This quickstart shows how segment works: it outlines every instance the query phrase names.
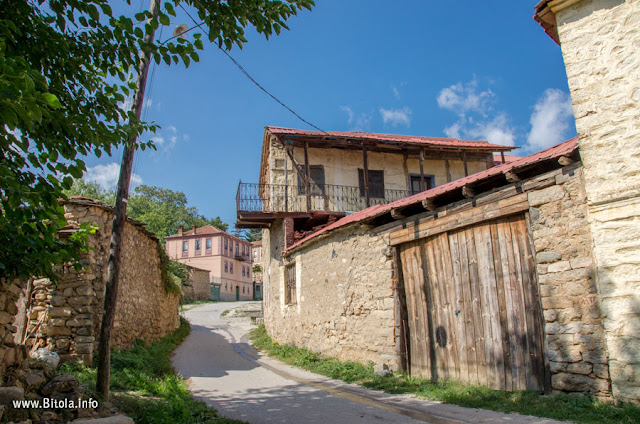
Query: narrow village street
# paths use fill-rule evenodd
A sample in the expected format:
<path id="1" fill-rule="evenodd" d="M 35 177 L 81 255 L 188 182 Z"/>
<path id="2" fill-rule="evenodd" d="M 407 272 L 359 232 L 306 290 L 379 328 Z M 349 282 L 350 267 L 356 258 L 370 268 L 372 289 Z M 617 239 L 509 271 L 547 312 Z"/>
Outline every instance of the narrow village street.
<path id="1" fill-rule="evenodd" d="M 470 409 L 421 400 L 406 396 L 389 395 L 330 379 L 291 367 L 261 355 L 248 344 L 248 333 L 253 326 L 249 317 L 234 316 L 233 312 L 225 316 L 220 316 L 226 310 L 253 305 L 255 310 L 260 303 L 252 302 L 219 303 L 199 306 L 184 313 L 191 323 L 191 334 L 176 351 L 173 358 L 173 366 L 189 383 L 193 395 L 218 410 L 221 415 L 255 424 L 264 423 L 408 423 L 557 423 L 557 421 Z"/>

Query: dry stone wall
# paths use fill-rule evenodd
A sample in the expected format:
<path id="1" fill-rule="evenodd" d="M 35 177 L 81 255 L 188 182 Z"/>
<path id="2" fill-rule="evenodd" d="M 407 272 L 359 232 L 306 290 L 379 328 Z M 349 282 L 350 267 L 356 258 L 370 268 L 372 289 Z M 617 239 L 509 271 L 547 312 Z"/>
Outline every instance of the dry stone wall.
<path id="1" fill-rule="evenodd" d="M 80 273 L 69 267 L 64 268 L 57 286 L 46 279 L 35 280 L 33 284 L 32 302 L 28 311 L 29 325 L 27 330 L 35 335 L 27 342 L 42 344 L 60 354 L 61 358 L 79 360 L 89 363 L 97 346 L 102 316 L 110 237 L 113 214 L 109 207 L 87 200 L 71 200 L 65 207 L 67 222 L 73 226 L 91 222 L 99 228 L 90 238 L 91 251 L 83 257 L 83 269 Z M 123 349 L 131 347 L 136 340 L 150 342 L 165 336 L 177 328 L 179 324 L 179 295 L 165 292 L 161 274 L 160 254 L 158 240 L 139 223 L 130 220 L 125 226 L 120 280 L 112 340 L 112 348 Z"/>
<path id="2" fill-rule="evenodd" d="M 605 400 L 611 396 L 607 348 L 605 344 L 599 297 L 595 283 L 590 231 L 588 224 L 588 211 L 581 167 L 574 169 L 556 177 L 556 185 L 529 193 L 531 233 L 536 253 L 539 291 L 545 322 L 545 352 L 550 366 L 552 389 L 567 392 L 588 392 Z"/>
<path id="3" fill-rule="evenodd" d="M 269 297 L 265 311 L 265 324 L 272 338 L 279 343 L 287 343 L 336 357 L 342 360 L 372 361 L 379 366 L 396 369 L 392 280 L 392 262 L 388 245 L 388 236 L 375 235 L 367 231 L 348 229 L 334 233 L 328 238 L 320 240 L 280 261 L 270 260 L 270 283 L 265 289 L 265 297 Z M 296 272 L 296 304 L 285 305 L 284 286 L 284 263 L 295 262 Z"/>
<path id="4" fill-rule="evenodd" d="M 192 301 L 201 300 L 210 300 L 210 294 L 209 271 L 195 268 L 189 266 L 189 275 L 188 284 L 182 285 L 184 299 Z"/>
<path id="5" fill-rule="evenodd" d="M 596 279 L 600 295 L 609 355 L 614 399 L 640 403 L 640 259 L 640 151 L 640 0 L 584 0 L 576 2 L 568 2 L 571 6 L 555 12 L 572 100 L 584 170 L 590 222 L 593 237 Z"/>
<path id="6" fill-rule="evenodd" d="M 7 280 L 0 277 L 0 385 L 4 385 L 5 381 L 5 372 L 7 367 L 18 366 L 27 358 L 27 350 L 24 345 L 20 344 L 21 335 L 18 334 L 19 329 L 15 324 L 18 308 L 17 303 L 27 283 L 23 280 L 17 279 Z"/>

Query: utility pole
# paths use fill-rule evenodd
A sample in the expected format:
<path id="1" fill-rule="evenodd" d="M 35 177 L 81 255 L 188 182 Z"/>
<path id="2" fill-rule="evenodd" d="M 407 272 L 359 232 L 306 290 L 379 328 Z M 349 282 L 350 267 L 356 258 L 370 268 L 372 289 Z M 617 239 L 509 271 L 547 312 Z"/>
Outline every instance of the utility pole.
<path id="1" fill-rule="evenodd" d="M 120 270 L 120 263 L 123 233 L 126 220 L 126 213 L 135 147 L 138 138 L 134 136 L 125 143 L 118 183 L 115 208 L 115 212 L 112 229 L 104 303 L 104 309 L 98 349 L 97 391 L 101 396 L 103 401 L 108 401 L 110 394 L 110 360 L 111 332 L 114 321 Z M 134 94 L 132 108 L 139 121 L 141 117 L 151 55 L 144 53 L 140 60 L 136 84 L 137 88 Z M 151 0 L 150 11 L 155 20 L 158 16 L 158 0 Z M 144 37 L 145 43 L 154 43 L 155 29 Z"/>

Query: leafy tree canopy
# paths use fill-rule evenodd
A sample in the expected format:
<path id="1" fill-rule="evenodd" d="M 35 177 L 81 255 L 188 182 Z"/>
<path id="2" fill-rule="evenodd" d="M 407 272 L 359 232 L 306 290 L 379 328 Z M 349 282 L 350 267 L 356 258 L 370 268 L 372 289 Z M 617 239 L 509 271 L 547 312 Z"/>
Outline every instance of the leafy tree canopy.
<path id="1" fill-rule="evenodd" d="M 77 257 L 76 253 L 83 243 L 80 236 L 61 241 L 55 235 L 64 224 L 64 211 L 56 201 L 86 169 L 82 156 L 110 154 L 111 150 L 147 130 L 155 131 L 156 126 L 138 121 L 132 112 L 123 110 L 120 106 L 136 87 L 134 81 L 141 53 L 146 53 L 156 62 L 189 64 L 199 59 L 197 51 L 204 49 L 203 36 L 196 30 L 171 39 L 148 41 L 144 37 L 160 26 L 169 26 L 177 8 L 183 8 L 203 23 L 199 26 L 211 42 L 227 50 L 246 42 L 245 27 L 251 26 L 267 37 L 287 28 L 286 21 L 299 10 L 313 7 L 314 0 L 172 0 L 160 3 L 157 18 L 147 11 L 131 16 L 115 16 L 107 0 L 1 0 L 0 5 L 0 196 L 0 268 L 0 277 L 35 274 L 54 277 L 51 266 Z M 137 145 L 142 148 L 152 146 L 151 141 Z"/>
<path id="2" fill-rule="evenodd" d="M 142 185 L 136 187 L 128 202 L 128 216 L 146 224 L 148 229 L 155 234 L 163 243 L 165 237 L 177 233 L 180 226 L 190 229 L 193 225 L 200 227 L 206 225 L 211 225 L 224 231 L 228 230 L 228 224 L 224 223 L 219 217 L 208 218 L 198 212 L 197 207 L 189 206 L 186 195 L 182 192 L 159 187 Z M 69 196 L 76 195 L 90 197 L 113 206 L 115 202 L 115 191 L 102 189 L 97 183 L 80 180 L 76 180 L 71 188 L 64 193 Z"/>

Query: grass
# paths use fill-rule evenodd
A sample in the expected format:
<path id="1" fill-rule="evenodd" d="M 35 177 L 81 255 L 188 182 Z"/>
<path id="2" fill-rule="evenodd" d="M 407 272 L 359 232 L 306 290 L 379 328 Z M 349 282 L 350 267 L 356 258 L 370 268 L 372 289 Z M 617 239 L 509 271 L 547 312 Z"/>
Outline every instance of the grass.
<path id="1" fill-rule="evenodd" d="M 226 309 L 228 310 L 223 311 L 221 315 L 221 316 L 225 316 L 229 314 L 231 311 L 231 309 Z"/>
<path id="2" fill-rule="evenodd" d="M 170 360 L 171 353 L 186 337 L 190 331 L 189 323 L 181 318 L 180 327 L 172 334 L 148 346 L 140 342 L 131 350 L 111 353 L 111 401 L 117 409 L 132 418 L 137 424 L 210 423 L 230 424 L 243 422 L 225 418 L 218 415 L 215 409 L 208 408 L 205 403 L 192 398 L 185 381 L 173 370 Z M 86 384 L 95 397 L 96 369 L 92 367 L 64 364 L 61 372 L 70 372 L 76 376 L 81 384 Z"/>
<path id="3" fill-rule="evenodd" d="M 324 356 L 306 349 L 274 343 L 266 332 L 263 324 L 251 332 L 251 338 L 255 347 L 271 356 L 281 360 L 286 363 L 332 378 L 393 394 L 412 394 L 422 398 L 466 407 L 529 415 L 579 423 L 598 424 L 623 424 L 640 423 L 640 408 L 629 405 L 616 405 L 596 400 L 586 396 L 568 395 L 564 394 L 542 395 L 536 392 L 519 391 L 515 392 L 496 391 L 482 386 L 468 385 L 450 381 L 433 382 L 426 379 L 397 374 L 379 376 L 375 374 L 372 362 L 366 365 L 351 361 L 342 362 L 335 358 Z"/>

